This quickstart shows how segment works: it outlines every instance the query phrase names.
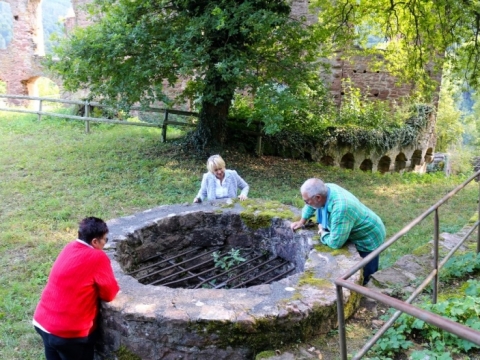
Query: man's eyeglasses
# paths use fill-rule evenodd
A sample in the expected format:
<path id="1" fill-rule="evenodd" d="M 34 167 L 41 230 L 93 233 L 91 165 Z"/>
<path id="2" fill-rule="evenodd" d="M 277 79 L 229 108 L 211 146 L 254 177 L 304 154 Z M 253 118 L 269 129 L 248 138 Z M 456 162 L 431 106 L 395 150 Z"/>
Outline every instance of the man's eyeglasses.
<path id="1" fill-rule="evenodd" d="M 310 200 L 317 195 L 314 195 L 306 199 L 303 199 L 306 204 L 309 204 Z"/>

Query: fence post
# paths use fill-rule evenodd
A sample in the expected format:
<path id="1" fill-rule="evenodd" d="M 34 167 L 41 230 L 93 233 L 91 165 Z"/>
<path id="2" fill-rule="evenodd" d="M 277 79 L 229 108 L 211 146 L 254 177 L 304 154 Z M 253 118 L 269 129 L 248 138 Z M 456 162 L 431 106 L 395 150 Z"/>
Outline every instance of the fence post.
<path id="1" fill-rule="evenodd" d="M 436 271 L 436 273 L 432 281 L 433 281 L 433 286 L 432 303 L 435 304 L 437 303 L 438 287 L 438 283 L 439 275 L 438 271 L 439 255 L 439 219 L 438 208 L 435 209 L 434 218 L 434 260 L 434 268 Z"/>
<path id="2" fill-rule="evenodd" d="M 168 116 L 169 114 L 168 109 L 165 109 L 165 113 L 164 120 L 162 126 L 162 131 L 161 140 L 162 142 L 166 142 L 166 138 L 168 122 Z"/>
<path id="3" fill-rule="evenodd" d="M 42 104 L 42 99 L 39 100 L 38 115 L 38 121 L 41 121 Z"/>
<path id="4" fill-rule="evenodd" d="M 89 117 L 89 102 L 87 101 L 86 100 L 85 105 L 84 117 Z M 90 121 L 86 120 L 85 123 L 85 133 L 87 133 L 87 135 L 90 131 Z"/>

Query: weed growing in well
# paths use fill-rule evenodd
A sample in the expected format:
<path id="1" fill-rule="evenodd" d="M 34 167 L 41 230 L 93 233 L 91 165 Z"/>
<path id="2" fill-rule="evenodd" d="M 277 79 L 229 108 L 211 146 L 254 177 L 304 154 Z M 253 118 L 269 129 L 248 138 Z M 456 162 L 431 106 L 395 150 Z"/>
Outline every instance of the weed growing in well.
<path id="1" fill-rule="evenodd" d="M 240 249 L 236 249 L 232 248 L 229 252 L 223 255 L 218 252 L 214 252 L 212 255 L 214 259 L 215 268 L 219 268 L 226 271 L 230 270 L 234 266 L 238 265 L 242 262 L 246 261 L 246 259 L 240 256 Z"/>

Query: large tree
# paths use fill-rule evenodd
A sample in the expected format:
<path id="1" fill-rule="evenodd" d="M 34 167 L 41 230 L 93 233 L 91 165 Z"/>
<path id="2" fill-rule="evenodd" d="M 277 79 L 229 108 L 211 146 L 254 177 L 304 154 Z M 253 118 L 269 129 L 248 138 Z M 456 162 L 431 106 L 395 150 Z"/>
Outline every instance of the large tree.
<path id="1" fill-rule="evenodd" d="M 387 60 L 388 70 L 406 81 L 413 81 L 424 90 L 435 88 L 437 84 L 431 82 L 433 73 L 438 73 L 447 61 L 451 70 L 451 75 L 475 88 L 479 86 L 480 72 L 480 2 L 476 0 L 313 0 L 310 5 L 319 9 L 319 25 L 331 40 L 340 49 L 350 49 L 365 54 L 379 53 Z M 368 40 L 373 34 L 385 43 L 372 47 L 368 46 Z M 361 45 L 353 48 L 351 44 Z"/>
<path id="2" fill-rule="evenodd" d="M 222 145 L 225 141 L 227 115 L 236 91 L 250 92 L 253 96 L 266 84 L 288 87 L 290 94 L 297 94 L 296 89 L 319 81 L 319 43 L 316 32 L 301 19 L 291 17 L 290 1 L 278 0 L 94 0 L 90 8 L 95 23 L 87 28 L 77 30 L 56 49 L 56 56 L 49 59 L 49 67 L 62 77 L 66 90 L 75 91 L 82 88 L 89 89 L 90 97 L 118 103 L 126 107 L 138 102 L 147 105 L 160 101 L 168 102 L 165 93 L 165 84 L 174 85 L 180 79 L 188 79 L 189 83 L 183 95 L 196 98 L 200 106 L 199 124 L 192 139 L 198 148 Z"/>

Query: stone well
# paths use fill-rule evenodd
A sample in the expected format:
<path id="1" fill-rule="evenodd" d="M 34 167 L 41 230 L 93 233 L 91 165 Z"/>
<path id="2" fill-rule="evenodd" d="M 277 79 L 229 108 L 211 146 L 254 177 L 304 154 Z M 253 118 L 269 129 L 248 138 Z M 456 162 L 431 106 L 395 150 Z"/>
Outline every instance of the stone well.
<path id="1" fill-rule="evenodd" d="M 121 291 L 112 303 L 102 303 L 101 338 L 97 347 L 97 359 L 119 358 L 140 359 L 251 359 L 257 352 L 276 348 L 284 344 L 304 341 L 314 335 L 326 333 L 337 326 L 336 292 L 333 280 L 344 273 L 360 259 L 352 243 L 337 251 L 318 244 L 315 227 L 292 232 L 289 226 L 291 221 L 300 217 L 300 210 L 277 203 L 250 199 L 244 202 L 220 201 L 180 205 L 162 206 L 129 216 L 108 221 L 110 241 L 105 249 L 111 260 Z M 218 245 L 259 248 L 286 259 L 295 266 L 295 270 L 283 278 L 270 283 L 235 289 L 224 289 L 203 288 L 193 289 L 141 284 L 131 273 L 146 259 L 156 255 L 193 246 L 205 248 Z M 358 296 L 345 289 L 344 298 L 349 317 L 358 305 Z M 360 283 L 361 275 L 357 274 L 350 279 Z"/>

